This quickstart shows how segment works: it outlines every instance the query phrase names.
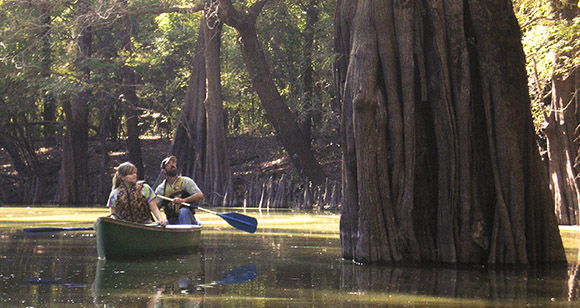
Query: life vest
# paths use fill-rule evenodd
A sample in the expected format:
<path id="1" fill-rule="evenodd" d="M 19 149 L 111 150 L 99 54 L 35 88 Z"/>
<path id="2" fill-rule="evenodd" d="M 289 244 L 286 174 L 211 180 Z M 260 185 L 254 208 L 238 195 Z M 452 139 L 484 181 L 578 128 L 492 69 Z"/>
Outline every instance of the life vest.
<path id="1" fill-rule="evenodd" d="M 186 198 L 191 195 L 183 188 L 184 177 L 178 176 L 175 182 L 171 185 L 167 184 L 167 180 L 164 180 L 162 184 L 164 188 L 164 192 L 163 195 L 172 199 L 177 197 L 182 198 Z M 178 211 L 178 207 L 170 201 L 162 200 L 159 205 L 163 209 L 166 216 L 170 224 L 175 224 L 177 221 L 179 216 Z"/>
<path id="2" fill-rule="evenodd" d="M 122 220 L 139 223 L 151 222 L 152 220 L 151 212 L 146 198 L 142 194 L 142 185 L 134 185 L 130 188 L 128 188 L 122 183 L 117 189 L 117 196 L 113 213 L 119 216 Z"/>

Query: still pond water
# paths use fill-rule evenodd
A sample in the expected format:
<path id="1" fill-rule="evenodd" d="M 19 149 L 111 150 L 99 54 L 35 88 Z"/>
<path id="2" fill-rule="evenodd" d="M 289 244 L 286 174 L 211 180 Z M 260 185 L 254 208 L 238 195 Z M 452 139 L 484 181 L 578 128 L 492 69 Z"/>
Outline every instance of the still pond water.
<path id="1" fill-rule="evenodd" d="M 108 210 L 91 208 L 0 208 L 0 307 L 324 307 L 580 307 L 579 229 L 563 227 L 561 231 L 570 263 L 568 267 L 537 270 L 491 270 L 483 268 L 412 268 L 365 266 L 355 265 L 340 259 L 339 215 L 335 213 L 284 211 L 250 211 L 244 212 L 259 219 L 258 232 L 250 234 L 231 228 L 217 216 L 201 213 L 197 215 L 204 224 L 200 252 L 133 262 L 98 261 L 94 231 L 78 231 L 33 235 L 22 233 L 23 227 L 72 227 L 91 226 L 97 217 L 106 215 Z"/>

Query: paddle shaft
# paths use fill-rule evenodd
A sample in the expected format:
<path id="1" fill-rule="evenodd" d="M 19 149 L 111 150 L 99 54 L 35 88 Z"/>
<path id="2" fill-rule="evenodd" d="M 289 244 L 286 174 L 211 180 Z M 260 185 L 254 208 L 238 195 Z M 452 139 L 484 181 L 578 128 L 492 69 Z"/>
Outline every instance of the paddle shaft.
<path id="1" fill-rule="evenodd" d="M 254 233 L 257 228 L 257 221 L 255 218 L 245 215 L 237 213 L 226 213 L 224 214 L 215 212 L 201 207 L 183 202 L 182 205 L 203 211 L 212 214 L 219 216 L 227 222 L 232 226 L 236 228 L 250 233 Z M 173 199 L 162 195 L 157 195 L 158 198 L 169 201 L 173 201 Z"/>
<path id="2" fill-rule="evenodd" d="M 211 214 L 218 215 L 218 213 L 198 206 L 183 202 L 183 203 L 180 204 L 188 207 L 192 207 L 192 208 L 201 210 Z M 159 195 L 158 193 L 157 197 L 164 200 L 169 201 L 173 201 L 173 199 L 162 195 Z"/>
<path id="3" fill-rule="evenodd" d="M 94 231 L 94 227 L 64 227 L 60 228 L 56 227 L 40 227 L 36 228 L 24 228 L 23 231 L 30 234 L 35 233 L 54 233 L 72 231 Z M 145 224 L 145 226 L 157 226 L 160 224 L 158 223 L 152 223 L 148 224 Z"/>
<path id="4" fill-rule="evenodd" d="M 62 228 L 50 227 L 41 227 L 39 228 L 27 228 L 23 229 L 24 232 L 29 233 L 53 233 L 71 231 L 90 231 L 95 229 L 92 227 L 66 227 Z"/>

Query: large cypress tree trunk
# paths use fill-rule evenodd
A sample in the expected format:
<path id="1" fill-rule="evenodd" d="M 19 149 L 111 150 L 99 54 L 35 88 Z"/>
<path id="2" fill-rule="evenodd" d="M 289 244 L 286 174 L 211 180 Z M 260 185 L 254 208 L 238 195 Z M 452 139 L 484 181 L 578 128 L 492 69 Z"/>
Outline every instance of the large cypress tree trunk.
<path id="1" fill-rule="evenodd" d="M 580 224 L 580 97 L 580 67 L 576 66 L 569 71 L 560 72 L 563 65 L 559 59 L 570 56 L 567 51 L 559 50 L 554 52 L 554 74 L 552 78 L 552 98 L 549 112 L 546 117 L 548 124 L 545 130 L 548 141 L 549 169 L 552 190 L 556 203 L 556 213 L 559 223 L 576 225 Z M 553 17 L 569 22 L 579 14 L 578 1 L 565 1 L 553 0 L 552 4 L 554 12 Z"/>
<path id="2" fill-rule="evenodd" d="M 491 264 L 530 264 L 566 261 L 556 221 L 547 177 L 534 140 L 524 59 L 518 26 L 509 0 L 479 0 L 457 1 L 448 0 L 410 1 L 343 0 L 338 2 L 335 16 L 337 64 L 336 81 L 341 93 L 344 137 L 343 158 L 343 193 L 341 235 L 344 257 L 361 262 L 429 262 Z"/>
<path id="3" fill-rule="evenodd" d="M 201 185 L 200 180 L 203 179 L 205 172 L 206 143 L 205 142 L 207 134 L 206 119 L 206 113 L 204 103 L 206 95 L 206 80 L 205 39 L 206 23 L 205 18 L 201 18 L 198 35 L 190 78 L 175 135 L 169 153 L 177 157 L 178 161 L 178 166 L 183 174 L 191 177 Z M 161 177 L 156 181 L 156 185 L 161 182 Z"/>

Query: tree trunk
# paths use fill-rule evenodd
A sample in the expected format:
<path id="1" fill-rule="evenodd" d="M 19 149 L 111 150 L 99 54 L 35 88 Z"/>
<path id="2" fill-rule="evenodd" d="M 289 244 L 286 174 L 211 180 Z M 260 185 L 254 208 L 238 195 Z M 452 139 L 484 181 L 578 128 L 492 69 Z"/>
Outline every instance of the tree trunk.
<path id="1" fill-rule="evenodd" d="M 139 117 L 140 113 L 138 109 L 139 103 L 139 98 L 137 97 L 136 90 L 137 79 L 134 71 L 130 66 L 124 65 L 122 69 L 122 78 L 123 82 L 122 86 L 123 100 L 125 104 L 125 111 L 127 135 L 127 144 L 129 155 L 129 160 L 138 168 L 138 179 L 144 179 L 145 172 L 144 167 L 141 150 L 139 122 Z M 133 52 L 132 45 L 132 31 L 133 27 L 129 15 L 125 14 L 120 18 L 119 29 L 121 50 L 131 58 Z M 119 0 L 123 8 L 127 6 L 127 0 Z"/>
<path id="2" fill-rule="evenodd" d="M 278 91 L 272 79 L 267 61 L 257 37 L 256 26 L 256 19 L 267 0 L 256 1 L 249 9 L 249 13 L 243 13 L 235 9 L 230 0 L 219 0 L 219 17 L 228 25 L 235 28 L 240 36 L 240 43 L 245 63 L 255 89 L 266 112 L 266 116 L 278 133 L 283 145 L 295 167 L 306 177 L 316 185 L 323 184 L 325 179 L 322 168 L 316 160 L 308 138 L 300 128 L 295 118 Z"/>
<path id="3" fill-rule="evenodd" d="M 545 130 L 548 141 L 549 171 L 552 191 L 556 204 L 556 215 L 560 224 L 580 225 L 580 101 L 579 97 L 580 91 L 580 67 L 576 66 L 570 71 L 563 73 L 555 72 L 552 78 L 552 99 L 550 109 L 546 117 L 548 124 Z M 554 15 L 569 22 L 578 15 L 578 1 L 553 1 Z M 563 57 L 568 56 L 565 51 L 554 51 L 554 68 L 563 67 L 559 60 Z"/>
<path id="4" fill-rule="evenodd" d="M 336 51 L 341 57 L 337 60 L 335 77 L 342 100 L 343 132 L 343 195 L 341 225 L 343 257 L 365 263 L 388 262 L 430 262 L 488 264 L 533 264 L 549 262 L 565 262 L 565 256 L 556 221 L 546 175 L 534 138 L 524 59 L 518 26 L 509 0 L 469 0 L 461 2 L 446 0 L 410 1 L 340 0 L 337 5 L 335 19 Z"/>
<path id="5" fill-rule="evenodd" d="M 206 139 L 206 113 L 204 103 L 206 96 L 206 85 L 205 34 L 206 29 L 205 24 L 205 18 L 201 17 L 198 35 L 190 78 L 183 106 L 182 107 L 179 122 L 176 131 L 169 153 L 177 157 L 178 166 L 182 174 L 189 176 L 198 182 L 204 178 L 205 171 Z M 160 183 L 161 179 L 157 179 L 156 184 Z"/>
<path id="6" fill-rule="evenodd" d="M 73 100 L 72 104 L 66 101 L 63 105 L 66 121 L 66 131 L 64 139 L 62 166 L 59 182 L 59 191 L 55 202 L 67 204 L 79 204 L 88 202 L 88 104 L 90 96 L 90 90 L 87 88 L 90 81 L 90 69 L 88 65 L 88 60 L 91 55 L 92 36 L 91 27 L 81 22 L 78 27 L 77 54 L 76 64 L 80 77 L 81 84 L 79 85 L 82 89 Z M 78 3 L 79 17 L 88 12 L 90 6 L 85 0 Z M 82 16 L 78 20 L 83 20 Z"/>
<path id="7" fill-rule="evenodd" d="M 218 200 L 216 196 L 222 196 L 226 195 L 226 191 L 230 186 L 231 174 L 226 149 L 226 128 L 224 120 L 223 102 L 221 86 L 220 51 L 222 23 L 217 18 L 215 10 L 217 5 L 217 0 L 209 1 L 209 5 L 204 12 L 206 23 L 202 25 L 208 28 L 205 29 L 205 46 L 206 82 L 207 89 L 205 101 L 207 120 L 207 136 L 205 177 L 202 185 L 205 192 L 208 196 L 210 204 L 216 204 Z M 217 193 L 213 195 L 209 195 L 211 192 Z"/>
<path id="8" fill-rule="evenodd" d="M 19 176 L 23 176 L 27 177 L 36 175 L 40 176 L 44 175 L 40 166 L 35 150 L 34 146 L 30 139 L 26 134 L 24 129 L 18 122 L 13 115 L 9 115 L 13 120 L 5 122 L 6 124 L 2 125 L 1 128 L 4 133 L 0 135 L 0 145 L 9 155 L 13 162 L 14 168 L 19 174 Z M 5 116 L 9 116 L 6 113 Z"/>
<path id="9" fill-rule="evenodd" d="M 101 111 L 99 120 L 100 124 L 98 136 L 99 137 L 100 155 L 98 178 L 94 192 L 94 203 L 104 203 L 106 200 L 102 198 L 107 197 L 111 190 L 110 158 L 110 148 L 108 144 L 109 130 L 108 132 L 111 119 L 111 110 L 110 106 L 105 106 Z"/>
<path id="10" fill-rule="evenodd" d="M 580 224 L 580 131 L 580 100 L 578 96 L 580 89 L 580 70 L 577 66 L 567 77 L 560 74 L 554 74 L 552 81 L 552 100 L 547 119 L 548 124 L 544 130 L 548 140 L 549 171 L 551 182 L 551 186 L 556 204 L 556 213 L 559 224 L 574 225 Z"/>

